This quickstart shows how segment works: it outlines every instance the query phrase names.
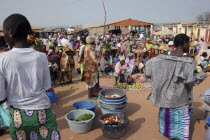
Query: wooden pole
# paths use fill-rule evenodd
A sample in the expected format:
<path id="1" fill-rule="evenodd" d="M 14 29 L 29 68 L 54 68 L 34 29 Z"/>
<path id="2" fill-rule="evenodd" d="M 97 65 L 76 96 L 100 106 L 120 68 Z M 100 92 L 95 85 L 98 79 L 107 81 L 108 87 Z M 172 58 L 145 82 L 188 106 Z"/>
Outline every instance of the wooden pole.
<path id="1" fill-rule="evenodd" d="M 105 7 L 104 0 L 102 0 L 104 11 L 104 35 L 103 35 L 105 38 L 105 30 L 106 18 L 106 11 Z"/>

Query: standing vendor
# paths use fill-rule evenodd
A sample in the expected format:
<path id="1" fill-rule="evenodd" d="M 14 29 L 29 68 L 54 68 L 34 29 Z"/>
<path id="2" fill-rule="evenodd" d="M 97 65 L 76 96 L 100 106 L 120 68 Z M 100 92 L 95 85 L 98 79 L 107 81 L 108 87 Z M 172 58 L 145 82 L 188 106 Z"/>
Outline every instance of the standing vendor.
<path id="1" fill-rule="evenodd" d="M 149 37 L 147 40 L 147 41 L 146 45 L 145 45 L 148 52 L 149 52 L 150 56 L 151 59 L 153 56 L 152 51 L 153 45 Z"/>
<path id="2" fill-rule="evenodd" d="M 95 39 L 93 37 L 89 36 L 86 39 L 86 43 L 87 43 L 84 49 L 84 64 L 83 79 L 87 85 L 88 91 L 88 97 L 93 99 L 97 99 L 100 90 L 99 83 L 99 78 L 98 65 L 99 61 L 98 60 L 96 57 L 94 50 L 95 46 Z"/>

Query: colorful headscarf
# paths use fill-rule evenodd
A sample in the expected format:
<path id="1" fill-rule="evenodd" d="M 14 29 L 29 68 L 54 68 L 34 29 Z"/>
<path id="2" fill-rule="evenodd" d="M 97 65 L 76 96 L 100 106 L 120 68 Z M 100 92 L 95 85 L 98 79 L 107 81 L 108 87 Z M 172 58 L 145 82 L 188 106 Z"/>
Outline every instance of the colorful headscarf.
<path id="1" fill-rule="evenodd" d="M 35 39 L 37 38 L 33 35 L 28 35 L 27 39 L 33 41 L 37 40 Z"/>

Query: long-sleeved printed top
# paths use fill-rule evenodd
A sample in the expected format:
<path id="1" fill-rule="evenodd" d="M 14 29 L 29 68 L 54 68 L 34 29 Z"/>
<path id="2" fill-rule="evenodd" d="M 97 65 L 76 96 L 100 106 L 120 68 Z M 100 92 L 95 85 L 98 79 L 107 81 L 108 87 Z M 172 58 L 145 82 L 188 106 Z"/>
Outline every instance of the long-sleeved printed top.
<path id="1" fill-rule="evenodd" d="M 192 98 L 192 90 L 193 86 L 197 85 L 201 82 L 206 78 L 206 74 L 202 71 L 198 73 L 196 69 L 196 65 L 194 60 L 195 59 L 190 56 L 180 56 L 180 57 L 167 54 L 160 54 L 160 55 L 150 60 L 146 63 L 146 76 L 152 79 L 152 88 L 151 93 L 148 99 L 152 101 L 155 106 L 166 108 L 175 108 L 183 106 L 189 104 L 189 98 Z"/>

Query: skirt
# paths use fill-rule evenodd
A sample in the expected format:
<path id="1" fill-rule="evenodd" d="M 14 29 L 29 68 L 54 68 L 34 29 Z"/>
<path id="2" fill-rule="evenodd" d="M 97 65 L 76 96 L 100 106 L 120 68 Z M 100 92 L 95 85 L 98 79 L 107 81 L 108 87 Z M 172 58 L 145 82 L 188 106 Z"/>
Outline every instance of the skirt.
<path id="1" fill-rule="evenodd" d="M 10 123 L 10 134 L 13 140 L 20 140 L 18 139 L 25 140 L 39 140 L 43 139 L 48 140 L 60 140 L 60 134 L 57 128 L 57 126 L 56 117 L 51 108 L 42 110 L 27 110 L 19 109 L 12 107 L 11 106 Z"/>
<path id="2" fill-rule="evenodd" d="M 159 115 L 159 129 L 160 133 L 167 137 L 172 138 L 178 139 L 181 140 L 189 140 L 189 128 L 190 122 L 189 109 L 189 105 L 187 105 L 182 107 L 176 108 L 160 108 Z"/>

